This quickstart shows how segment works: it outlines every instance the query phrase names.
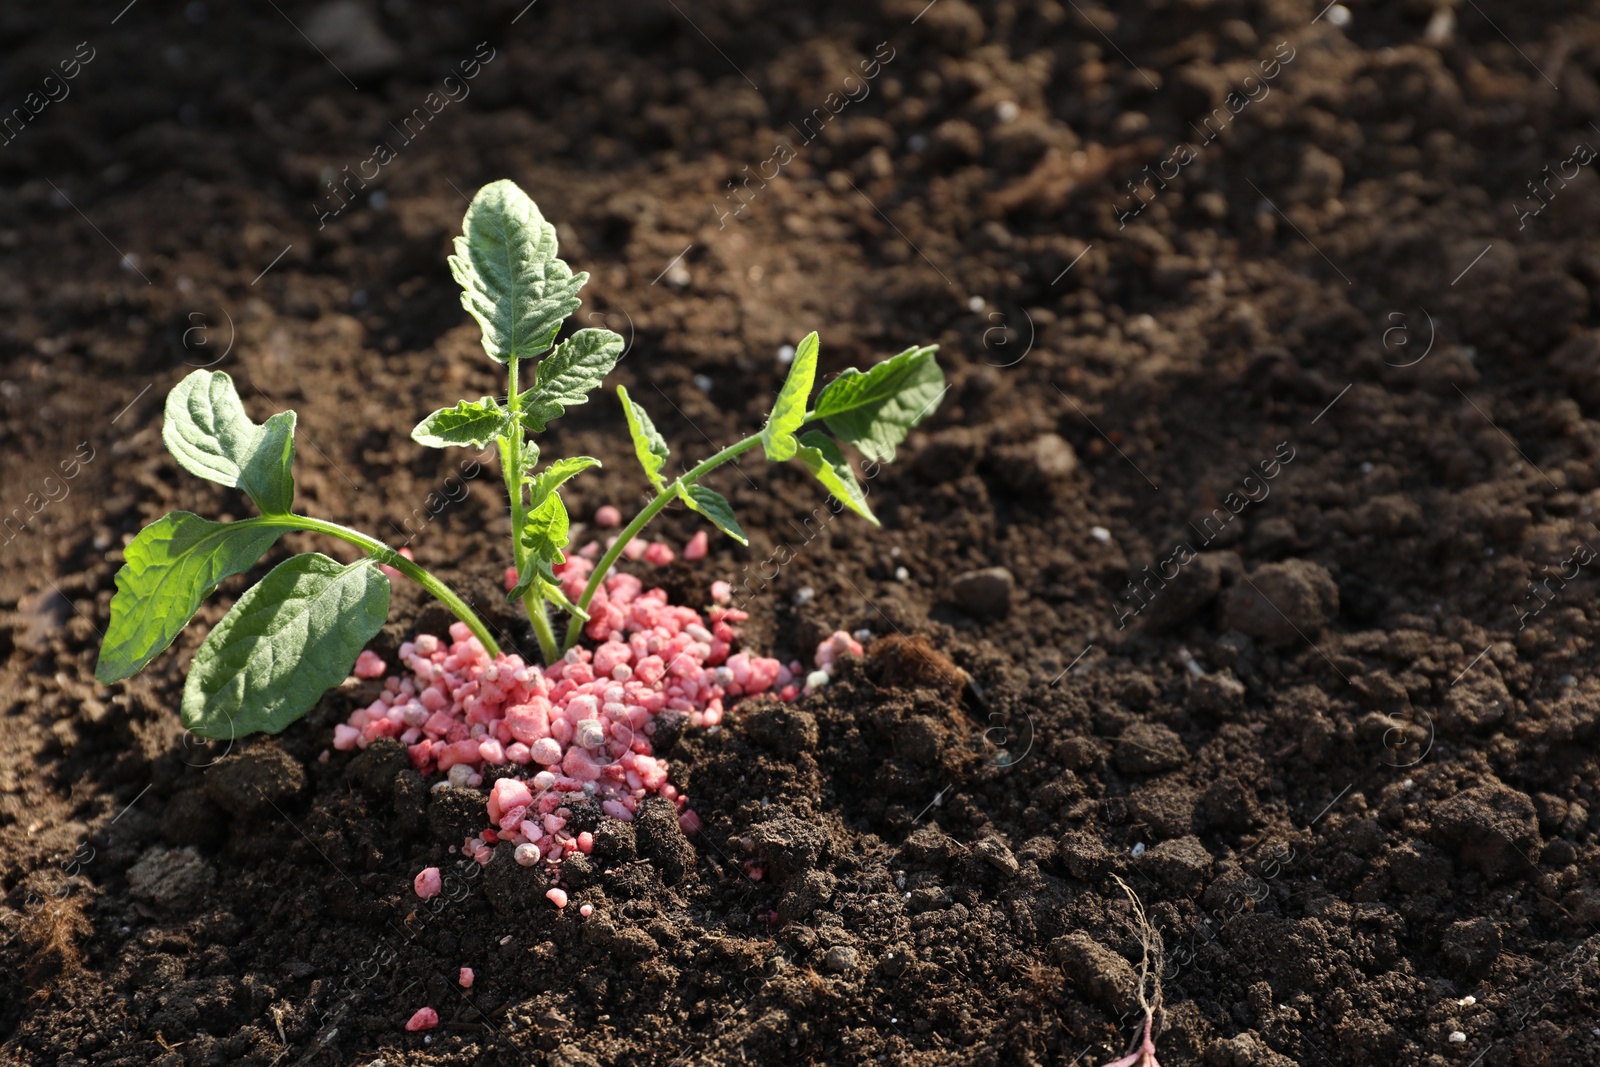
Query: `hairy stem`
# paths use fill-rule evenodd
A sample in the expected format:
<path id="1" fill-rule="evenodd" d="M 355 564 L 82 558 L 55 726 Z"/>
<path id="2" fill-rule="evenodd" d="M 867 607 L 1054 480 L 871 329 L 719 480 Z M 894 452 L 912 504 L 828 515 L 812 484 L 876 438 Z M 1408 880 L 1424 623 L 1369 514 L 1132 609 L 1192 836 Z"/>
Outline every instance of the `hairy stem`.
<path id="1" fill-rule="evenodd" d="M 523 488 L 523 457 L 524 435 L 518 416 L 520 409 L 519 381 L 519 360 L 513 357 L 508 364 L 508 387 L 507 406 L 511 415 L 512 425 L 508 434 L 499 440 L 503 472 L 512 510 L 513 554 L 519 580 L 525 577 L 528 551 L 522 541 L 525 518 L 525 502 Z M 553 664 L 561 653 L 549 620 L 539 582 L 530 582 L 522 597 L 523 606 L 540 646 L 542 658 L 546 664 Z"/>
<path id="2" fill-rule="evenodd" d="M 359 531 L 328 521 L 292 514 L 244 520 L 238 525 L 273 525 L 322 533 L 340 539 L 363 549 L 380 563 L 393 567 L 426 590 L 453 612 L 455 616 L 468 627 L 491 656 L 499 656 L 499 647 L 486 626 L 473 609 L 442 581 L 421 566 L 401 555 L 386 544 Z"/>
<path id="3" fill-rule="evenodd" d="M 640 533 L 655 516 L 677 497 L 677 486 L 689 487 L 706 474 L 761 443 L 761 435 L 756 433 L 720 451 L 665 486 L 621 532 L 612 546 L 597 563 L 577 604 L 580 609 L 586 612 L 598 588 L 629 542 Z M 563 649 L 570 649 L 578 642 L 584 621 L 575 615 L 568 625 Z"/>

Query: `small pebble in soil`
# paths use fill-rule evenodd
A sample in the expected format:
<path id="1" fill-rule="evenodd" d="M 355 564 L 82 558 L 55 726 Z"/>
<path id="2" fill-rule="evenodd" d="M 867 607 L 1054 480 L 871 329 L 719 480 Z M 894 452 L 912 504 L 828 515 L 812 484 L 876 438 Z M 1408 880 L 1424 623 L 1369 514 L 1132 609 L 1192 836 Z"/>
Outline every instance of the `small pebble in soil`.
<path id="1" fill-rule="evenodd" d="M 1098 542 L 1105 545 L 1111 541 L 1111 532 L 1105 527 L 1096 525 L 1091 528 L 1091 536 Z"/>
<path id="2" fill-rule="evenodd" d="M 541 853 L 538 847 L 528 842 L 517 846 L 514 852 L 514 859 L 520 866 L 529 867 L 537 865 L 541 858 Z"/>
<path id="3" fill-rule="evenodd" d="M 459 983 L 462 988 L 470 989 L 475 981 L 475 974 L 473 969 L 469 967 L 460 967 L 458 978 Z"/>
<path id="4" fill-rule="evenodd" d="M 589 904 L 585 904 L 579 907 L 580 916 L 587 918 L 591 916 L 593 912 L 593 905 Z"/>
<path id="5" fill-rule="evenodd" d="M 559 888 L 550 888 L 545 895 L 557 909 L 562 909 L 568 904 L 568 894 L 563 890 Z"/>
<path id="6" fill-rule="evenodd" d="M 858 964 L 859 954 L 855 948 L 848 946 L 835 946 L 826 953 L 825 965 L 829 970 L 840 973 L 844 973 L 854 970 Z"/>
<path id="7" fill-rule="evenodd" d="M 709 376 L 704 374 L 696 374 L 692 376 L 692 381 L 696 388 L 702 392 L 709 394 L 713 387 L 714 383 L 713 379 Z"/>
<path id="8" fill-rule="evenodd" d="M 414 879 L 414 889 L 417 896 L 422 899 L 426 900 L 438 895 L 442 888 L 441 871 L 436 867 L 429 867 L 422 870 Z"/>
<path id="9" fill-rule="evenodd" d="M 909 580 L 910 574 L 906 567 L 902 566 L 896 568 L 894 575 L 895 579 L 900 582 L 905 582 Z"/>
<path id="10" fill-rule="evenodd" d="M 1463 1031 L 1457 1030 L 1451 1032 L 1448 1036 L 1448 1041 L 1453 1044 L 1464 1044 L 1467 1039 L 1467 1035 Z"/>
<path id="11" fill-rule="evenodd" d="M 951 584 L 951 592 L 957 604 L 969 613 L 979 616 L 996 617 L 1003 616 L 1009 612 L 1015 584 L 1014 577 L 1008 569 L 1000 566 L 967 572 L 955 578 Z"/>
<path id="12" fill-rule="evenodd" d="M 438 1025 L 439 1018 L 437 1012 L 430 1007 L 422 1007 L 417 1010 L 405 1025 L 405 1030 L 414 1032 L 431 1029 Z"/>
<path id="13" fill-rule="evenodd" d="M 1134 858 L 1139 858 L 1146 852 L 1146 845 L 1142 842 L 1138 842 L 1132 847 L 1130 855 Z"/>
<path id="14" fill-rule="evenodd" d="M 796 606 L 803 606 L 811 601 L 815 595 L 815 590 L 809 586 L 804 586 L 795 592 L 793 597 L 793 601 Z"/>
<path id="15" fill-rule="evenodd" d="M 596 510 L 594 517 L 595 525 L 605 528 L 614 528 L 621 525 L 621 515 L 619 509 L 611 505 L 605 505 Z"/>

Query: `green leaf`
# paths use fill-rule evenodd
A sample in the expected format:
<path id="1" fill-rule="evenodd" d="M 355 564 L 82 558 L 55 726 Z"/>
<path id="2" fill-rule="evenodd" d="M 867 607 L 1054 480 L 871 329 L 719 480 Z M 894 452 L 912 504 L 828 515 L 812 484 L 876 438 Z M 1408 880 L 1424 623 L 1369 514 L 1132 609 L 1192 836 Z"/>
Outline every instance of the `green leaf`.
<path id="1" fill-rule="evenodd" d="M 513 601 L 521 598 L 530 586 L 539 581 L 549 584 L 558 584 L 552 567 L 565 561 L 564 549 L 570 544 L 570 520 L 563 501 L 558 492 L 549 492 L 527 512 L 519 535 L 524 546 L 530 550 L 516 584 L 508 593 L 508 600 Z"/>
<path id="2" fill-rule="evenodd" d="M 530 586 L 535 582 L 541 580 L 542 571 L 549 569 L 549 564 L 530 558 L 528 562 L 526 571 L 519 576 L 519 580 L 514 587 L 507 592 L 506 597 L 507 601 L 513 603 L 521 600 Z"/>
<path id="3" fill-rule="evenodd" d="M 197 476 L 246 491 L 265 515 L 289 513 L 294 491 L 291 469 L 296 418 L 293 412 L 284 412 L 270 418 L 265 425 L 258 425 L 248 417 L 229 374 L 198 369 L 182 379 L 167 396 L 162 434 L 165 444 L 181 466 Z"/>
<path id="4" fill-rule="evenodd" d="M 575 274 L 557 255 L 558 245 L 554 227 L 543 218 L 534 202 L 514 183 L 503 179 L 480 189 L 464 217 L 463 234 L 454 240 L 455 254 L 449 261 L 454 278 L 463 287 L 462 305 L 481 325 L 483 347 L 490 358 L 502 363 L 539 355 L 549 347 L 563 320 L 581 305 L 577 293 L 589 277 L 586 273 Z"/>
<path id="5" fill-rule="evenodd" d="M 251 568 L 287 529 L 279 526 L 212 522 L 190 512 L 174 511 L 144 528 L 124 550 L 125 562 L 116 575 L 117 591 L 110 604 L 110 622 L 102 643 L 95 676 L 107 685 L 134 675 L 171 644 L 210 592 L 223 580 Z"/>
<path id="6" fill-rule="evenodd" d="M 505 412 L 493 397 L 484 397 L 476 401 L 463 400 L 452 408 L 437 410 L 420 422 L 411 433 L 412 440 L 425 447 L 442 448 L 454 446 L 482 448 L 509 428 L 509 420 Z"/>
<path id="7" fill-rule="evenodd" d="M 664 488 L 665 482 L 660 473 L 670 453 L 668 446 L 643 408 L 631 399 L 624 386 L 618 386 L 618 394 L 622 400 L 629 430 L 632 438 L 636 455 L 647 477 L 658 492 Z"/>
<path id="8" fill-rule="evenodd" d="M 794 433 L 805 421 L 806 407 L 815 379 L 819 342 L 818 334 L 814 331 L 804 338 L 798 346 L 787 377 L 771 412 L 762 434 L 763 446 L 769 460 L 782 461 L 795 457 L 797 446 Z"/>
<path id="9" fill-rule="evenodd" d="M 599 460 L 591 457 L 583 456 L 563 459 L 551 464 L 536 476 L 529 479 L 531 505 L 536 507 L 542 503 L 546 497 L 560 486 L 584 470 L 603 466 Z"/>
<path id="10" fill-rule="evenodd" d="M 344 681 L 362 648 L 383 627 L 388 611 L 391 584 L 371 558 L 347 566 L 318 553 L 305 553 L 279 564 L 260 583 L 245 592 L 207 637 L 190 666 L 181 705 L 182 724 L 197 736 L 214 739 L 235 738 L 258 732 L 278 733 L 312 708 L 325 690 Z"/>
<path id="11" fill-rule="evenodd" d="M 625 342 L 621 336 L 609 330 L 591 328 L 578 331 L 558 346 L 536 369 L 534 386 L 520 395 L 521 420 L 530 432 L 542 432 L 548 422 L 564 414 L 565 408 L 585 403 L 590 393 L 599 386 L 621 357 Z"/>
<path id="12" fill-rule="evenodd" d="M 568 514 L 559 493 L 550 493 L 526 514 L 522 534 L 523 544 L 533 552 L 536 559 L 548 564 L 562 563 L 565 559 L 563 551 L 570 543 L 569 530 L 570 526 Z"/>
<path id="13" fill-rule="evenodd" d="M 169 450 L 184 468 L 196 475 L 230 487 L 238 487 L 242 464 L 253 451 L 261 429 L 247 415 L 230 376 L 224 372 L 196 370 L 185 377 L 167 394 L 162 436 Z"/>
<path id="14" fill-rule="evenodd" d="M 293 439 L 297 421 L 296 412 L 288 410 L 269 417 L 263 425 L 255 448 L 241 470 L 240 483 L 264 515 L 286 515 L 292 511 L 294 492 L 292 468 L 294 453 Z"/>
<path id="15" fill-rule="evenodd" d="M 679 484 L 677 495 L 688 507 L 704 516 L 725 533 L 742 545 L 748 545 L 748 539 L 740 527 L 729 503 L 724 497 L 707 487 L 698 484 L 686 487 Z"/>
<path id="16" fill-rule="evenodd" d="M 837 442 L 818 431 L 810 431 L 799 438 L 798 455 L 807 468 L 837 499 L 876 526 L 881 525 L 866 503 L 865 494 L 856 479 L 853 471 Z"/>
<path id="17" fill-rule="evenodd" d="M 813 416 L 822 419 L 835 435 L 855 445 L 867 458 L 879 463 L 893 461 L 895 450 L 911 429 L 934 409 L 945 392 L 944 376 L 934 357 L 937 346 L 912 347 L 863 373 L 851 368 L 843 372 L 821 392 Z"/>

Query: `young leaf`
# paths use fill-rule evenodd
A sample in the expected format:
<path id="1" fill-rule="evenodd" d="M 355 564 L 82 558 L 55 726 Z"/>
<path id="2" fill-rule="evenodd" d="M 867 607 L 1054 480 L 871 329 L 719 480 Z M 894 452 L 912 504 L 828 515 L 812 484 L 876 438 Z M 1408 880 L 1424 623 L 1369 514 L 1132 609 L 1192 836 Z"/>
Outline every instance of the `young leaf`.
<path id="1" fill-rule="evenodd" d="M 536 507 L 542 503 L 546 497 L 561 485 L 586 469 L 603 466 L 600 461 L 591 457 L 583 456 L 558 460 L 537 475 L 529 479 L 529 488 L 531 504 Z"/>
<path id="2" fill-rule="evenodd" d="M 865 494 L 856 479 L 853 471 L 837 442 L 818 431 L 809 431 L 799 438 L 798 456 L 811 472 L 837 499 L 876 526 L 881 525 L 866 503 Z"/>
<path id="3" fill-rule="evenodd" d="M 440 409 L 429 415 L 414 428 L 411 435 L 413 441 L 426 447 L 441 448 L 455 446 L 482 448 L 508 429 L 509 421 L 505 412 L 493 397 L 484 397 L 476 401 L 461 401 L 452 408 Z"/>
<path id="4" fill-rule="evenodd" d="M 893 461 L 896 448 L 918 422 L 933 410 L 945 391 L 944 376 L 934 357 L 937 346 L 912 347 L 862 373 L 852 368 L 841 373 L 820 393 L 814 413 L 836 436 L 855 445 L 868 458 L 879 463 Z"/>
<path id="5" fill-rule="evenodd" d="M 533 558 L 548 565 L 563 562 L 565 557 L 563 551 L 570 543 L 568 514 L 559 494 L 551 492 L 527 513 L 522 532 L 522 539 L 525 546 L 532 550 Z"/>
<path id="6" fill-rule="evenodd" d="M 525 438 L 522 444 L 522 480 L 526 482 L 531 481 L 540 459 L 540 448 L 530 439 Z M 503 462 L 508 459 L 509 445 L 509 438 L 502 438 L 500 442 Z"/>
<path id="7" fill-rule="evenodd" d="M 626 419 L 637 457 L 650 482 L 659 491 L 664 488 L 665 482 L 660 473 L 670 453 L 668 446 L 643 408 L 630 398 L 625 388 L 619 385 L 617 391 L 623 403 Z"/>
<path id="8" fill-rule="evenodd" d="M 293 482 L 290 470 L 293 454 L 294 412 L 284 412 L 270 418 L 265 426 L 254 423 L 247 415 L 229 374 L 198 369 L 182 379 L 167 396 L 162 434 L 168 449 L 186 471 L 230 487 L 245 489 L 264 514 L 285 514 L 292 507 Z"/>
<path id="9" fill-rule="evenodd" d="M 797 348 L 787 377 L 771 412 L 762 434 L 763 446 L 769 460 L 782 461 L 795 457 L 797 447 L 794 432 L 805 420 L 806 407 L 815 379 L 819 341 L 818 334 L 814 331 L 805 337 Z"/>
<path id="10" fill-rule="evenodd" d="M 190 512 L 174 511 L 144 528 L 124 550 L 125 562 L 116 575 L 117 592 L 110 603 L 110 622 L 103 640 L 95 674 L 105 685 L 133 676 L 170 645 L 217 583 L 252 567 L 285 531 L 283 527 L 212 522 Z"/>
<path id="11" fill-rule="evenodd" d="M 564 549 L 570 544 L 570 523 L 568 514 L 559 493 L 551 491 L 537 500 L 525 516 L 523 526 L 519 535 L 524 546 L 530 550 L 516 584 L 508 593 L 508 601 L 519 600 L 532 584 L 542 581 L 547 584 L 557 584 L 552 567 L 565 561 Z"/>
<path id="12" fill-rule="evenodd" d="M 474 198 L 463 221 L 463 234 L 454 240 L 455 254 L 449 261 L 454 278 L 463 288 L 462 305 L 481 325 L 483 346 L 490 358 L 502 363 L 539 355 L 549 347 L 562 321 L 581 305 L 576 294 L 589 277 L 586 273 L 574 274 L 557 255 L 558 245 L 554 227 L 543 218 L 534 202 L 510 180 L 501 180 L 481 188 Z"/>
<path id="13" fill-rule="evenodd" d="M 162 436 L 169 450 L 183 467 L 195 475 L 236 488 L 242 463 L 251 454 L 260 429 L 247 415 L 230 376 L 224 372 L 197 370 L 186 376 L 167 394 Z"/>
<path id="14" fill-rule="evenodd" d="M 297 414 L 291 410 L 272 415 L 260 428 L 260 434 L 254 449 L 241 470 L 240 485 L 252 498 L 264 515 L 286 515 L 292 511 L 294 491 L 292 468 L 294 453 L 293 439 L 297 421 Z"/>
<path id="15" fill-rule="evenodd" d="M 530 557 L 526 566 L 526 570 L 519 575 L 519 581 L 506 593 L 506 598 L 509 603 L 514 603 L 521 600 L 531 585 L 541 580 L 542 569 L 550 569 L 548 564 Z"/>
<path id="16" fill-rule="evenodd" d="M 186 728 L 204 739 L 236 738 L 260 731 L 276 734 L 312 708 L 325 690 L 343 681 L 364 645 L 383 627 L 388 611 L 391 584 L 370 558 L 347 566 L 316 552 L 290 557 L 244 594 L 207 637 L 191 665 L 182 700 L 181 717 Z"/>
<path id="17" fill-rule="evenodd" d="M 748 539 L 740 527 L 727 500 L 719 494 L 707 487 L 698 484 L 686 487 L 678 486 L 678 496 L 689 508 L 703 515 L 726 534 L 744 546 L 748 544 Z"/>
<path id="18" fill-rule="evenodd" d="M 539 364 L 536 370 L 534 386 L 520 395 L 522 422 L 530 432 L 542 432 L 548 422 L 564 414 L 565 407 L 583 404 L 620 359 L 625 343 L 621 336 L 609 330 L 592 328 L 577 331 Z"/>

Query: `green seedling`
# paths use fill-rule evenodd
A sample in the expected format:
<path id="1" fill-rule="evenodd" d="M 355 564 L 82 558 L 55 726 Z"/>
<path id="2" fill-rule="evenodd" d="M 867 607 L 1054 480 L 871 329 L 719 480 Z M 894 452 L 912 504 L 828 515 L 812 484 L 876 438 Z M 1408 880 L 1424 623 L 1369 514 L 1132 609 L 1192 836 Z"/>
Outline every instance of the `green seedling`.
<path id="1" fill-rule="evenodd" d="M 862 372 L 850 368 L 830 381 L 811 404 L 818 362 L 817 333 L 802 340 L 765 427 L 670 480 L 663 472 L 670 450 L 642 406 L 617 387 L 635 453 L 655 494 L 598 562 L 577 603 L 569 601 L 554 573 L 569 544 L 569 516 L 560 491 L 565 482 L 601 462 L 589 456 L 558 459 L 539 469 L 540 451 L 531 438 L 572 407 L 585 403 L 625 352 L 622 338 L 607 329 L 581 329 L 557 342 L 588 275 L 574 272 L 558 257 L 555 229 L 515 183 L 499 180 L 475 196 L 449 262 L 467 311 L 479 322 L 486 355 L 506 368 L 506 395 L 462 401 L 429 415 L 412 431 L 413 440 L 427 447 L 496 447 L 510 504 L 517 583 L 510 596 L 522 602 L 546 664 L 577 644 L 593 596 L 628 542 L 670 503 L 682 503 L 740 543 L 748 542 L 727 500 L 700 481 L 714 469 L 759 446 L 771 461 L 799 460 L 843 505 L 877 524 L 840 442 L 848 442 L 873 463 L 888 463 L 910 430 L 934 409 L 946 389 L 933 346 L 913 347 Z M 225 739 L 281 730 L 310 711 L 325 690 L 340 683 L 387 617 L 391 585 L 378 566 L 386 564 L 429 591 L 466 624 L 492 657 L 500 647 L 473 609 L 432 573 L 361 531 L 293 512 L 294 411 L 284 411 L 258 425 L 249 418 L 228 374 L 201 369 L 184 378 L 167 397 L 162 437 L 178 463 L 193 474 L 246 492 L 260 516 L 225 524 L 177 510 L 142 530 L 126 548 L 95 675 L 106 684 L 129 678 L 168 647 L 220 581 L 252 568 L 284 533 L 295 530 L 325 534 L 355 545 L 368 555 L 349 565 L 317 553 L 295 554 L 247 590 L 206 638 L 191 663 L 180 708 L 183 725 L 201 738 Z M 549 608 L 571 616 L 563 640 L 557 639 Z"/>

